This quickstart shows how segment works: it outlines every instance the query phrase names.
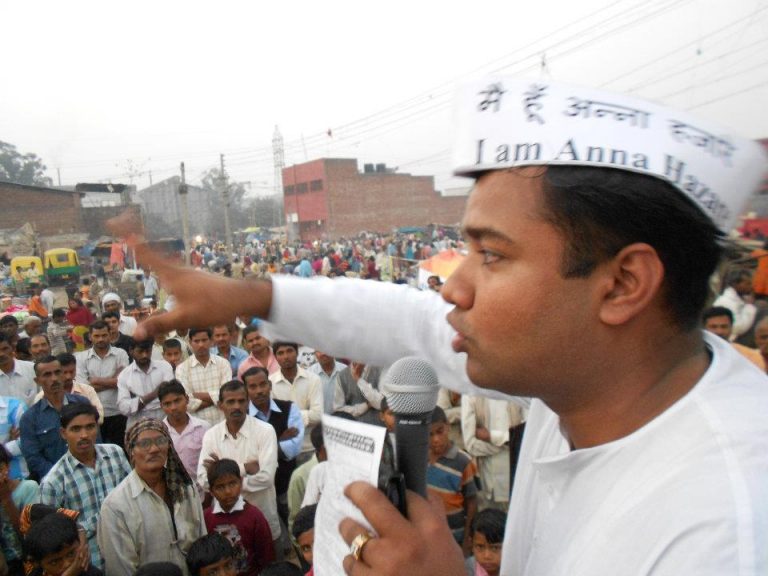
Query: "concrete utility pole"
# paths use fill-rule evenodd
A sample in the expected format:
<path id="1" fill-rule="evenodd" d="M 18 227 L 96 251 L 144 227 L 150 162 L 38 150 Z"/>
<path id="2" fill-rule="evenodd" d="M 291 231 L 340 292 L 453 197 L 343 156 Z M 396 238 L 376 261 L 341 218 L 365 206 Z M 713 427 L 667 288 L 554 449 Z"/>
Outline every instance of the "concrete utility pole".
<path id="1" fill-rule="evenodd" d="M 233 244 L 232 233 L 230 223 L 230 213 L 229 215 L 230 204 L 229 189 L 224 167 L 224 154 L 220 154 L 220 174 L 224 207 L 225 239 L 226 248 L 228 252 L 227 255 L 229 258 L 233 250 Z"/>
<path id="2" fill-rule="evenodd" d="M 185 252 L 184 259 L 187 266 L 191 265 L 191 252 L 189 228 L 188 199 L 188 188 L 185 179 L 185 165 L 183 161 L 180 166 L 181 175 L 181 179 L 178 190 L 180 200 L 184 250 Z"/>
<path id="3" fill-rule="evenodd" d="M 276 124 L 272 141 L 273 153 L 274 175 L 274 192 L 275 198 L 274 209 L 275 213 L 273 219 L 276 226 L 285 226 L 286 223 L 283 217 L 283 211 L 284 197 L 282 179 L 282 172 L 285 164 L 284 159 L 284 148 L 282 136 Z"/>

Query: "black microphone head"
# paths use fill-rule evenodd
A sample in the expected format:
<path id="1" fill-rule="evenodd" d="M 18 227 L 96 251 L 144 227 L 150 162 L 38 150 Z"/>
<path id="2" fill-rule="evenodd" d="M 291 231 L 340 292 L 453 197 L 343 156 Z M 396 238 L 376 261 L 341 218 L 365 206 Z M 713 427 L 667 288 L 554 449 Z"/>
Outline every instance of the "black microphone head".
<path id="1" fill-rule="evenodd" d="M 389 408 L 396 414 L 418 414 L 431 413 L 436 405 L 439 387 L 438 378 L 435 370 L 429 362 L 417 357 L 404 357 L 392 364 L 385 374 L 382 380 L 382 389 L 385 395 Z"/>

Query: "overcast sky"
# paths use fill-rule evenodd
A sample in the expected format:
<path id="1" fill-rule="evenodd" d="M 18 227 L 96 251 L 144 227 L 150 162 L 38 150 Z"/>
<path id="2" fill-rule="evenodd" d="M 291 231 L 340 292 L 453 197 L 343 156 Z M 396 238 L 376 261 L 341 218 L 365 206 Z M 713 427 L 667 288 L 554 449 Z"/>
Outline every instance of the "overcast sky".
<path id="1" fill-rule="evenodd" d="M 268 193 L 273 187 L 272 135 L 277 124 L 284 138 L 286 166 L 325 156 L 358 158 L 362 162 L 383 162 L 404 172 L 436 175 L 438 189 L 459 183 L 450 179 L 451 87 L 457 80 L 492 72 L 547 78 L 633 93 L 691 111 L 734 128 L 746 137 L 768 137 L 768 0 L 568 0 L 456 2 L 418 0 L 381 2 L 318 0 L 183 2 L 42 1 L 2 2 L 4 58 L 0 94 L 0 139 L 42 156 L 55 183 L 59 167 L 63 184 L 91 181 L 130 182 L 146 187 L 150 171 L 155 182 L 178 173 L 179 161 L 186 161 L 188 178 L 194 181 L 224 153 L 231 178 L 250 182 L 254 193 Z"/>

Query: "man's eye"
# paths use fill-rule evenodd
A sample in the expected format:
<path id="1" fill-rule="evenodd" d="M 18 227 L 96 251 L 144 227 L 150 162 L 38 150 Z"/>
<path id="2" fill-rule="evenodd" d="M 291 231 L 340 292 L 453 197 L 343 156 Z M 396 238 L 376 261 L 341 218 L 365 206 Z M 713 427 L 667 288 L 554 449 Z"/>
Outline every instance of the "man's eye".
<path id="1" fill-rule="evenodd" d="M 493 252 L 486 250 L 479 250 L 482 257 L 482 261 L 484 265 L 495 263 L 500 259 L 499 255 Z"/>

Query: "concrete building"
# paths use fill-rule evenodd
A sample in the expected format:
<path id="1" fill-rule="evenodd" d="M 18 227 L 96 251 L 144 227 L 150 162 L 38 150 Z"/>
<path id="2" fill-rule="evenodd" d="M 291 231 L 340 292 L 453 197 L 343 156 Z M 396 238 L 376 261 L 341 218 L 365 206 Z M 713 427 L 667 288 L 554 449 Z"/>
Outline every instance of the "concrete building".
<path id="1" fill-rule="evenodd" d="M 181 208 L 178 191 L 180 176 L 173 176 L 136 192 L 135 199 L 142 205 L 148 225 L 152 224 L 151 219 L 161 219 L 168 229 L 164 236 L 182 236 Z M 204 234 L 209 234 L 213 228 L 212 217 L 213 213 L 211 209 L 215 202 L 220 202 L 216 194 L 196 186 L 188 185 L 188 201 L 189 227 L 191 235 Z"/>
<path id="2" fill-rule="evenodd" d="M 356 235 L 362 231 L 388 232 L 394 228 L 409 226 L 425 226 L 431 223 L 444 224 L 455 224 L 460 221 L 466 201 L 466 196 L 444 196 L 435 190 L 433 177 L 399 173 L 383 164 L 365 164 L 362 172 L 358 170 L 357 159 L 319 159 L 313 161 L 284 168 L 282 172 L 286 222 L 292 233 L 303 241 Z"/>

